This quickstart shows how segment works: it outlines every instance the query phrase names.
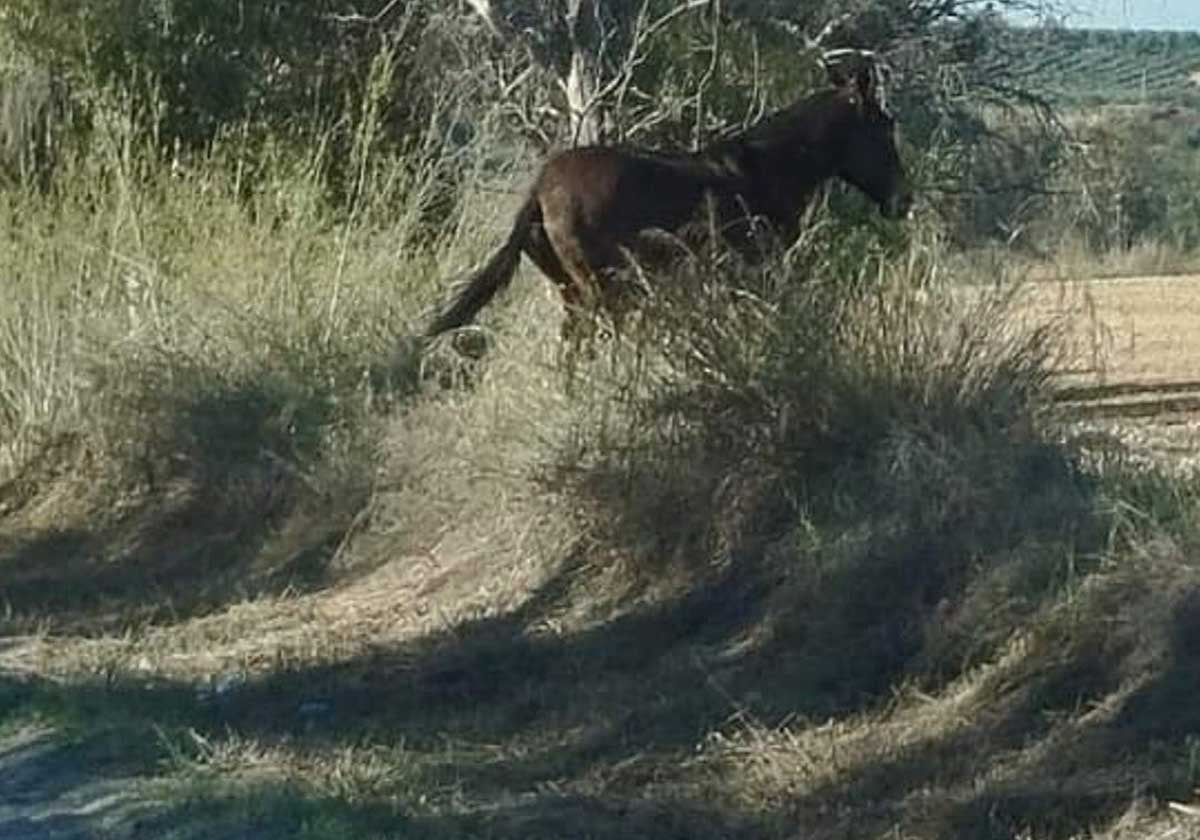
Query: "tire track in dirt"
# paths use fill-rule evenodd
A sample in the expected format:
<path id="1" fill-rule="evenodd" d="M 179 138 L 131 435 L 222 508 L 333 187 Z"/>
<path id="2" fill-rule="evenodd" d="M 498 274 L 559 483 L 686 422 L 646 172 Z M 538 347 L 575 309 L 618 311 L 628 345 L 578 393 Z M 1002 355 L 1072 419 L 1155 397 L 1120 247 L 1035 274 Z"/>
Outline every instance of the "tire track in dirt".
<path id="1" fill-rule="evenodd" d="M 1030 284 L 1022 299 L 1022 310 L 1037 322 L 1056 321 L 1064 325 L 1069 363 L 1057 375 L 1057 398 L 1066 411 L 1082 423 L 1110 431 L 1153 456 L 1177 464 L 1197 462 L 1200 451 L 1200 274 L 1038 282 Z"/>
<path id="2" fill-rule="evenodd" d="M 1152 383 L 1125 382 L 1102 385 L 1062 387 L 1057 393 L 1058 401 L 1084 418 L 1093 419 L 1145 419 L 1166 425 L 1188 422 L 1200 416 L 1200 382 Z"/>

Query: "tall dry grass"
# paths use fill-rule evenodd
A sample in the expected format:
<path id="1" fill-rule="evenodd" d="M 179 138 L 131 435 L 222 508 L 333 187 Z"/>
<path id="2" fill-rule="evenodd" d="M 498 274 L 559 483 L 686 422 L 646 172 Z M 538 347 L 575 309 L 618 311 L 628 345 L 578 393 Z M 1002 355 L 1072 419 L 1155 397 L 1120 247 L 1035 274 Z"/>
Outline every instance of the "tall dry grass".
<path id="1" fill-rule="evenodd" d="M 0 498 L 14 550 L 27 558 L 12 569 L 15 593 L 43 591 L 27 609 L 108 602 L 116 605 L 110 623 L 212 608 L 231 590 L 249 594 L 319 577 L 350 527 L 369 505 L 385 418 L 418 395 L 425 375 L 415 335 L 445 278 L 490 244 L 476 217 L 492 223 L 493 191 L 507 189 L 510 178 L 494 158 L 457 153 L 438 123 L 401 155 L 384 151 L 381 98 L 390 69 L 384 52 L 365 100 L 345 118 L 355 131 L 351 159 L 337 164 L 353 178 L 333 194 L 325 174 L 333 153 L 313 126 L 313 144 L 262 136 L 251 124 L 232 129 L 202 154 L 162 160 L 152 142 L 138 135 L 128 100 L 97 94 L 93 145 L 59 173 L 58 189 L 6 192 L 0 222 Z M 158 599 L 132 598 L 156 556 L 179 555 Z M 58 550 L 45 535 L 53 531 L 79 541 L 60 570 L 71 584 L 49 587 Z M 443 178 L 450 165 L 480 189 L 448 203 Z M 37 626 L 41 618 L 18 617 L 12 627 Z M 137 603 L 133 615 L 122 614 L 123 602 Z"/>

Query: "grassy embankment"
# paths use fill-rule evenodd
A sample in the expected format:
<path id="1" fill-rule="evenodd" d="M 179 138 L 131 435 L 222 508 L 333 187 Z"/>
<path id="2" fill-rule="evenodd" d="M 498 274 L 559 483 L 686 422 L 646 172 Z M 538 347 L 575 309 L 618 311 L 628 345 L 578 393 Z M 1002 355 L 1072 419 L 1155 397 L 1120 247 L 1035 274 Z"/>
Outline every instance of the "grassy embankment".
<path id="1" fill-rule="evenodd" d="M 970 299 L 948 293 L 942 246 L 918 224 L 907 242 L 822 225 L 787 258 L 755 270 L 724 261 L 686 267 L 647 304 L 647 316 L 629 337 L 569 360 L 557 349 L 557 309 L 543 282 L 524 275 L 487 320 L 492 347 L 480 361 L 464 361 L 444 343 L 418 351 L 407 339 L 445 276 L 484 254 L 507 222 L 487 174 L 439 239 L 421 234 L 422 167 L 397 168 L 361 149 L 357 200 L 349 211 L 330 211 L 314 186 L 322 152 L 296 164 L 280 158 L 248 189 L 237 178 L 238 147 L 175 172 L 140 169 L 116 127 L 101 168 L 81 166 L 65 196 L 5 196 L 0 294 L 0 420 L 4 441 L 0 529 L 0 727 L 49 727 L 67 739 L 74 765 L 134 776 L 147 812 L 108 828 L 117 836 L 396 837 L 1015 837 L 1149 836 L 1175 825 L 1163 802 L 1188 797 L 1200 776 L 1198 498 L 1194 480 L 1133 464 L 1117 444 L 1079 439 L 1054 408 L 1055 331 L 1022 325 L 1005 283 Z"/>

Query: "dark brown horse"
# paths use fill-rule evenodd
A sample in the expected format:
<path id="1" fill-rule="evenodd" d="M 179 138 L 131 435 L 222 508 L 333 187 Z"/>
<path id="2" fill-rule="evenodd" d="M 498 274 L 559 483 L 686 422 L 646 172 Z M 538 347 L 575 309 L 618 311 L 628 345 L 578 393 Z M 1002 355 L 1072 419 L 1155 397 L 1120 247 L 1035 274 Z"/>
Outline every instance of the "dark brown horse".
<path id="1" fill-rule="evenodd" d="M 898 220 L 908 214 L 913 199 L 896 149 L 894 123 L 877 95 L 875 70 L 867 65 L 842 84 L 805 98 L 741 134 L 694 154 L 665 155 L 612 147 L 584 147 L 561 152 L 545 162 L 505 244 L 465 283 L 451 305 L 429 326 L 429 336 L 466 325 L 511 279 L 523 252 L 559 287 L 569 315 L 590 303 L 614 307 L 621 288 L 613 273 L 628 265 L 627 254 L 644 253 L 655 230 L 676 234 L 708 212 L 725 242 L 749 254 L 759 249 L 757 232 L 766 224 L 782 241 L 792 242 L 799 234 L 803 212 L 824 182 L 840 176 L 876 202 L 884 216 Z"/>

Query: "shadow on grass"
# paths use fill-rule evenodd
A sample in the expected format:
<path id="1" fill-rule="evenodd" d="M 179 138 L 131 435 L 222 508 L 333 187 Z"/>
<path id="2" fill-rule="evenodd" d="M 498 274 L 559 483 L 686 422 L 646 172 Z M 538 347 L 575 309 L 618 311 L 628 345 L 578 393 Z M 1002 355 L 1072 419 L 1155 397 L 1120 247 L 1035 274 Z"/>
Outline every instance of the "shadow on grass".
<path id="1" fill-rule="evenodd" d="M 219 769 L 186 772 L 168 806 L 139 820 L 131 837 L 240 838 L 373 836 L 382 832 L 429 838 L 492 837 L 759 837 L 749 819 L 646 788 L 652 777 L 589 784 L 588 775 L 636 775 L 637 768 L 621 770 L 618 763 L 645 754 L 682 761 L 702 733 L 696 726 L 713 719 L 722 703 L 708 701 L 703 692 L 655 697 L 665 656 L 684 641 L 707 610 L 697 599 L 677 611 L 633 619 L 568 641 L 522 637 L 523 616 L 512 615 L 459 627 L 456 631 L 358 661 L 274 676 L 206 702 L 192 687 L 169 682 L 56 685 L 41 681 L 0 684 L 0 720 L 35 713 L 70 734 L 104 732 L 157 755 L 137 766 L 173 765 L 199 743 L 219 744 L 234 738 L 323 756 L 366 744 L 386 750 L 390 763 L 386 779 L 366 795 L 351 788 L 342 796 L 314 789 L 300 782 L 222 780 Z M 55 787 L 84 783 L 65 777 Z"/>
<path id="2" fill-rule="evenodd" d="M 190 731 L 215 744 L 234 737 L 321 753 L 366 743 L 400 751 L 411 767 L 379 799 L 400 801 L 395 805 L 355 802 L 291 785 L 242 783 L 235 789 L 208 781 L 186 794 L 184 803 L 142 823 L 147 837 L 166 825 L 179 837 L 226 836 L 212 828 L 228 824 L 230 837 L 252 825 L 255 837 L 292 837 L 300 824 L 328 826 L 326 836 L 356 836 L 387 829 L 418 837 L 757 837 L 756 820 L 647 790 L 664 765 L 683 764 L 705 732 L 730 713 L 725 698 L 704 686 L 704 671 L 674 655 L 689 645 L 715 641 L 749 620 L 751 594 L 716 583 L 659 609 L 633 614 L 572 637 L 531 636 L 527 629 L 554 607 L 574 572 L 564 569 L 515 613 L 477 621 L 357 661 L 273 675 L 208 701 L 192 686 L 162 681 L 56 684 L 39 680 L 0 682 L 0 721 L 35 713 L 71 733 L 109 732 L 170 762 L 173 750 L 195 750 Z M 640 760 L 652 755 L 654 768 Z"/>
<path id="3" fill-rule="evenodd" d="M 1024 702 L 1012 711 L 1006 723 L 1012 733 L 1028 739 L 1032 723 L 1092 708 L 1095 720 L 1074 723 L 1073 737 L 1059 748 L 1037 750 L 1035 759 L 1018 767 L 1001 782 L 981 788 L 944 816 L 945 831 L 955 837 L 986 838 L 1013 836 L 1031 825 L 1041 837 L 1076 837 L 1115 820 L 1131 806 L 1133 797 L 1186 801 L 1192 798 L 1198 781 L 1194 752 L 1200 725 L 1200 706 L 1194 701 L 1200 691 L 1200 598 L 1194 590 L 1168 593 L 1169 614 L 1162 624 L 1148 616 L 1157 611 L 1154 604 L 1133 604 L 1116 617 L 1117 626 L 1109 639 L 1097 639 L 1072 662 L 1033 676 L 1022 690 Z M 1140 682 L 1140 687 L 1126 696 L 1120 690 L 1120 680 Z M 1161 651 L 1149 637 L 1156 635 L 1167 642 Z M 1142 620 L 1146 625 L 1130 632 Z"/>
<path id="4" fill-rule="evenodd" d="M 229 826 L 229 836 L 288 837 L 303 824 L 321 836 L 355 836 L 388 830 L 416 837 L 785 837 L 798 826 L 822 826 L 831 837 L 874 836 L 906 824 L 917 836 L 997 839 L 1028 831 L 1045 838 L 1069 838 L 1118 816 L 1136 795 L 1181 796 L 1188 792 L 1179 746 L 1196 732 L 1198 601 L 1180 588 L 1163 627 L 1142 628 L 1150 637 L 1170 639 L 1154 660 L 1136 633 L 1095 639 L 1061 651 L 1058 661 L 1033 663 L 1026 678 L 996 692 L 994 706 L 970 721 L 931 729 L 930 735 L 867 761 L 849 756 L 830 780 L 752 811 L 712 795 L 712 777 L 700 785 L 689 766 L 706 736 L 752 718 L 769 727 L 829 707 L 832 701 L 809 688 L 813 656 L 789 657 L 772 644 L 727 658 L 719 673 L 704 662 L 703 651 L 737 636 L 761 617 L 762 588 L 744 579 L 725 576 L 671 602 L 564 636 L 531 633 L 552 610 L 573 570 L 564 569 L 519 609 L 339 664 L 270 675 L 212 700 L 202 700 L 194 687 L 170 683 L 26 685 L 9 710 L 46 709 L 70 731 L 118 733 L 127 740 L 155 744 L 161 760 L 194 741 L 180 733 L 197 732 L 205 743 L 242 742 L 325 757 L 368 745 L 384 754 L 387 770 L 363 790 L 338 794 L 293 783 L 222 782 L 219 770 L 206 770 L 204 783 L 143 825 L 181 827 L 173 837 L 215 836 L 187 825 Z M 1113 713 L 1063 735 L 1060 723 L 1119 697 Z M 882 692 L 841 710 L 850 714 L 888 701 Z M 1142 682 L 1128 697 L 1119 690 L 1135 671 Z M 831 659 L 856 655 L 853 646 L 825 653 Z M 1028 749 L 1054 739 L 1054 749 Z M 1129 787 L 1132 767 L 1141 784 Z"/>
<path id="5" fill-rule="evenodd" d="M 156 758 L 151 752 L 126 742 L 118 731 L 104 731 L 94 736 L 65 739 L 38 725 L 0 731 L 0 837 L 34 840 L 45 838 L 83 840 L 97 836 L 98 825 L 135 825 L 147 808 L 135 798 L 132 783 L 140 775 L 153 769 Z M 20 701 L 20 694 L 32 695 L 32 688 L 0 678 L 0 720 L 4 719 L 4 707 Z"/>
<path id="6" fill-rule="evenodd" d="M 182 620 L 261 593 L 305 588 L 319 584 L 357 509 L 351 500 L 340 510 L 331 505 L 317 516 L 316 503 L 293 479 L 264 470 L 239 485 L 224 480 L 209 486 L 180 482 L 156 497 L 148 495 L 111 522 L 89 530 L 81 525 L 26 527 L 0 537 L 0 600 L 9 615 L 0 621 L 0 630 L 11 634 L 35 629 L 88 634 L 119 631 L 131 625 Z"/>
<path id="7" fill-rule="evenodd" d="M 230 421 L 197 433 L 194 416 L 179 420 L 189 431 L 171 431 L 128 457 L 119 478 L 83 482 L 70 468 L 49 475 L 0 521 L 0 633 L 19 633 L 37 630 L 83 634 L 119 632 L 130 626 L 182 620 L 258 594 L 310 588 L 324 581 L 329 562 L 369 496 L 366 484 L 324 486 L 320 474 L 300 465 L 319 463 L 315 441 L 306 441 L 304 452 L 286 449 L 294 444 L 277 436 L 269 423 L 264 430 Z M 244 438 L 216 443 L 213 436 L 240 431 Z M 220 405 L 207 407 L 206 415 L 219 414 Z"/>
<path id="8" fill-rule="evenodd" d="M 564 838 L 684 838 L 698 840 L 763 836 L 737 828 L 715 809 L 646 796 L 631 801 L 545 792 L 468 811 L 431 815 L 426 807 L 413 814 L 400 805 L 350 804 L 335 798 L 306 796 L 288 785 L 257 785 L 251 794 L 220 794 L 196 800 L 141 821 L 131 836 L 140 840 L 167 836 L 175 840 L 212 840 L 293 838 L 394 837 L 417 840 L 456 840 L 460 838 L 528 838 L 532 840 L 560 840 Z"/>
<path id="9" fill-rule="evenodd" d="M 0 486 L 0 611 L 0 632 L 17 633 L 35 629 L 88 634 L 121 631 L 129 626 L 182 620 L 255 595 L 315 588 L 328 581 L 329 563 L 369 500 L 375 451 L 367 405 L 395 406 L 415 397 L 420 387 L 422 343 L 409 338 L 365 367 L 356 359 L 317 360 L 336 371 L 304 368 L 314 360 L 289 361 L 283 348 L 260 369 L 232 373 L 186 359 L 168 359 L 123 372 L 96 406 L 99 443 L 77 432 L 47 443 L 17 479 Z"/>

